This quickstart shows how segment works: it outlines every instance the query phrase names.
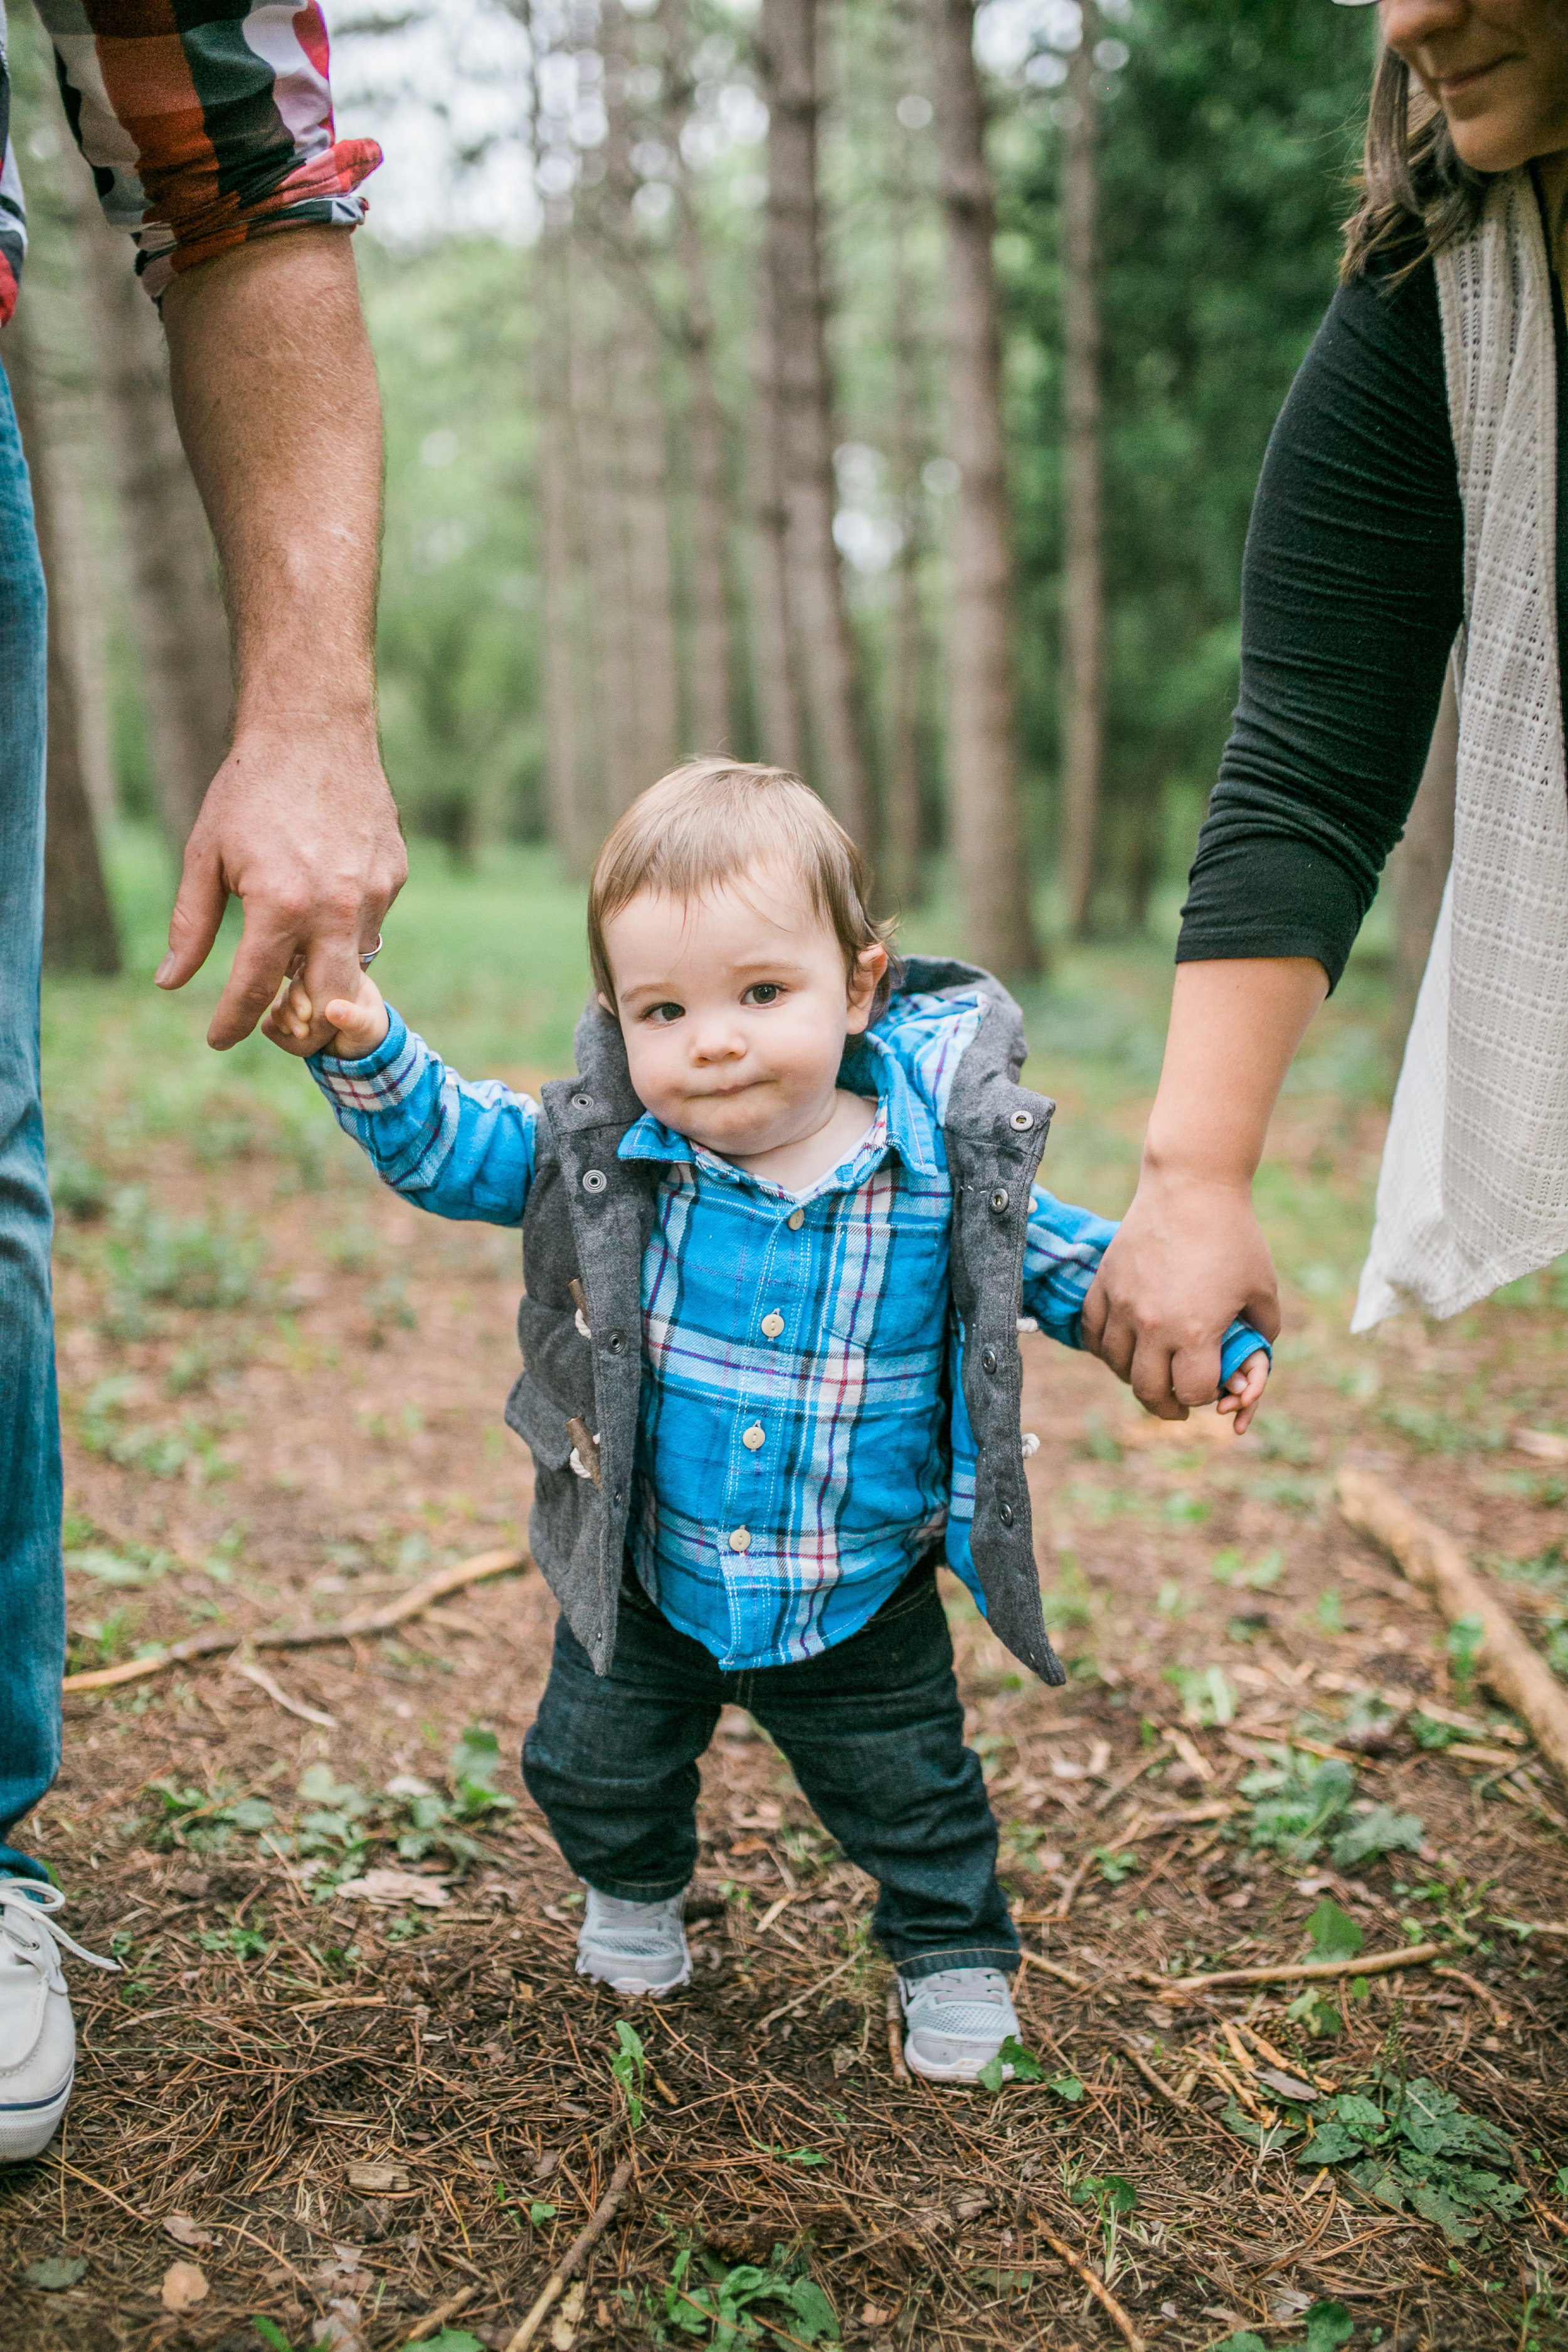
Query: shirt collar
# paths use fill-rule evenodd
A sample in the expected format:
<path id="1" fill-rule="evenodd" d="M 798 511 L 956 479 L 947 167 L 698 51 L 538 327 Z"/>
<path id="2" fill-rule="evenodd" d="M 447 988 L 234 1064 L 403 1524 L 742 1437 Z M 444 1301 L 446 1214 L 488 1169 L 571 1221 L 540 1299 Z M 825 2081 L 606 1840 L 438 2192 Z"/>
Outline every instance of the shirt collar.
<path id="1" fill-rule="evenodd" d="M 878 1116 L 852 1155 L 826 1172 L 801 1198 L 861 1182 L 888 1150 L 894 1150 L 912 1171 L 930 1176 L 940 1169 L 918 1100 L 897 1056 L 876 1036 L 868 1034 L 849 1042 L 841 1065 L 840 1082 L 853 1092 L 877 1094 Z M 667 1126 L 647 1111 L 625 1134 L 616 1155 L 624 1160 L 685 1161 L 729 1181 L 759 1184 L 771 1192 L 783 1190 L 749 1175 Z"/>

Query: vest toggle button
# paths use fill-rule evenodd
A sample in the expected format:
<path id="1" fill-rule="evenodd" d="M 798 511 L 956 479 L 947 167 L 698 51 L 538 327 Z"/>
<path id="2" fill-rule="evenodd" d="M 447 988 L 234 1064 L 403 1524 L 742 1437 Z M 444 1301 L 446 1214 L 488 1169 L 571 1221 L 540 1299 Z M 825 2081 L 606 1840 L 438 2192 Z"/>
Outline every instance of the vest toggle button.
<path id="1" fill-rule="evenodd" d="M 607 1188 L 608 1180 L 604 1171 L 595 1168 L 590 1168 L 584 1171 L 581 1181 L 583 1190 L 591 1195 L 602 1194 Z"/>
<path id="2" fill-rule="evenodd" d="M 733 1553 L 743 1554 L 749 1551 L 752 1540 L 751 1533 L 747 1528 L 742 1527 L 732 1530 L 728 1538 L 729 1547 Z"/>
<path id="3" fill-rule="evenodd" d="M 763 1334 L 770 1339 L 776 1339 L 782 1332 L 784 1327 L 784 1317 L 775 1309 L 762 1318 L 760 1327 Z"/>

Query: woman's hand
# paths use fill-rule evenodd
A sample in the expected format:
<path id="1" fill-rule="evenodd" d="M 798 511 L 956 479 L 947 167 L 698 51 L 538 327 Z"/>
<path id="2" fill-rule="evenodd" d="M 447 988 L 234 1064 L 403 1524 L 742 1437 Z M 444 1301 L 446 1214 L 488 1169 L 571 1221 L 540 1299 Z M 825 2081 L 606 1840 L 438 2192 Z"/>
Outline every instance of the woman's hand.
<path id="1" fill-rule="evenodd" d="M 1081 1314 L 1083 1344 L 1129 1383 L 1145 1410 L 1164 1420 L 1184 1420 L 1191 1408 L 1214 1402 L 1219 1387 L 1221 1339 L 1238 1316 L 1272 1341 L 1281 1328 L 1276 1278 L 1268 1247 L 1252 1209 L 1249 1186 L 1201 1179 L 1146 1174 L 1126 1217 L 1106 1253 Z"/>
<path id="2" fill-rule="evenodd" d="M 1082 1342 L 1130 1383 L 1143 1407 L 1161 1419 L 1180 1420 L 1217 1395 L 1222 1336 L 1238 1316 L 1272 1341 L 1281 1328 L 1275 1273 L 1251 1201 L 1251 1185 L 1276 1098 L 1300 1037 L 1327 991 L 1327 973 L 1313 958 L 1193 961 L 1178 967 L 1161 1085 L 1150 1123 L 1138 1192 L 1102 1262 L 1081 1314 Z"/>

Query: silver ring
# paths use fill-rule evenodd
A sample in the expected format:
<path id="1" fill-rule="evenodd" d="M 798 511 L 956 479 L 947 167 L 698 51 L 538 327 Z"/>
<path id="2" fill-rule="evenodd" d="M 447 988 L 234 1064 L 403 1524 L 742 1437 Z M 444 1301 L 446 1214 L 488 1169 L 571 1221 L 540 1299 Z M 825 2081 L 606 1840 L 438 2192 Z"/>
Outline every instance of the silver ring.
<path id="1" fill-rule="evenodd" d="M 367 971 L 374 961 L 382 950 L 383 942 L 382 935 L 378 932 L 377 940 L 372 949 L 360 956 L 359 960 L 362 970 Z"/>

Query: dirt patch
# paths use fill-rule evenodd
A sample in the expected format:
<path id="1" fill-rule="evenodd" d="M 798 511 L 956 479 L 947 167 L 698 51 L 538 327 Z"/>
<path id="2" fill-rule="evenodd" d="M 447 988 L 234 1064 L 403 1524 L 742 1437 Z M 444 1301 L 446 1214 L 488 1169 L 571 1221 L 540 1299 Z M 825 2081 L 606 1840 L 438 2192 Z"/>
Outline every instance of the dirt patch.
<path id="1" fill-rule="evenodd" d="M 1026 1946 L 1082 1985 L 1027 1968 L 1018 2002 L 1043 2081 L 955 2094 L 893 2079 L 883 2006 L 889 1974 L 866 1939 L 871 1890 L 819 1832 L 779 1756 L 732 1714 L 705 1763 L 694 1984 L 665 2004 L 627 2006 L 574 1979 L 575 1886 L 520 1789 L 515 1754 L 542 1688 L 554 1612 L 533 1571 L 475 1588 L 389 1636 L 268 1658 L 281 1689 L 331 1724 L 301 1721 L 219 1663 L 68 1705 L 66 1770 L 29 1832 L 68 1887 L 72 1931 L 125 1964 L 114 1979 L 73 1966 L 82 2057 L 64 2140 L 0 2179 L 0 2227 L 12 2269 L 0 2345 L 402 2347 L 430 2314 L 499 2347 L 597 2202 L 626 2138 L 616 2019 L 633 2023 L 647 2056 L 633 2193 L 546 2342 L 710 2342 L 721 2289 L 766 2343 L 814 2340 L 811 2300 L 736 2303 L 738 2268 L 818 2284 L 858 2346 L 1104 2347 L 1123 2339 L 1042 2237 L 1041 2223 L 1102 2273 L 1144 2340 L 1190 2352 L 1241 2331 L 1298 2344 L 1310 2308 L 1338 2303 L 1363 2345 L 1519 2348 L 1563 2343 L 1564 2003 L 1555 1947 L 1522 1932 L 1568 1916 L 1564 1800 L 1475 1690 L 1430 1614 L 1332 1512 L 1332 1468 L 1354 1447 L 1488 1559 L 1521 1563 L 1510 1595 L 1552 1638 L 1563 1483 L 1508 1438 L 1562 1412 L 1561 1315 L 1543 1298 L 1355 1349 L 1304 1293 L 1264 1423 L 1244 1443 L 1151 1433 L 1099 1367 L 1025 1341 L 1041 1574 L 1073 1680 L 1058 1695 L 1029 1683 L 950 1585 L 962 1684 L 1004 1832 L 1005 1869 Z M 149 1192 L 64 1222 L 58 1286 L 69 1463 L 72 1661 L 83 1668 L 201 1630 L 327 1621 L 525 1529 L 527 1459 L 498 1421 L 513 1360 L 515 1237 L 424 1221 L 336 1161 L 304 1174 L 243 1138 L 207 1160 L 171 1145 L 137 1172 Z M 1301 2151 L 1257 2037 L 1315 2088 L 1432 2083 L 1509 2140 L 1522 2200 L 1451 2229 Z M 1290 1741 L 1304 1770 L 1342 1757 L 1354 1778 L 1332 1835 L 1385 1808 L 1420 1840 L 1355 1864 L 1254 1843 L 1253 1776 Z M 1308 2013 L 1298 1984 L 1173 1995 L 1178 1976 L 1300 1959 L 1326 1897 L 1373 1952 L 1436 1940 L 1443 1964 L 1331 1985 Z M 471 1726 L 494 1732 L 507 1811 L 458 1801 L 448 1759 Z M 430 1899 L 381 1909 L 331 1886 L 351 1856 L 424 1879 Z M 181 2315 L 161 2298 L 171 2263 L 196 2264 L 208 2292 Z"/>

